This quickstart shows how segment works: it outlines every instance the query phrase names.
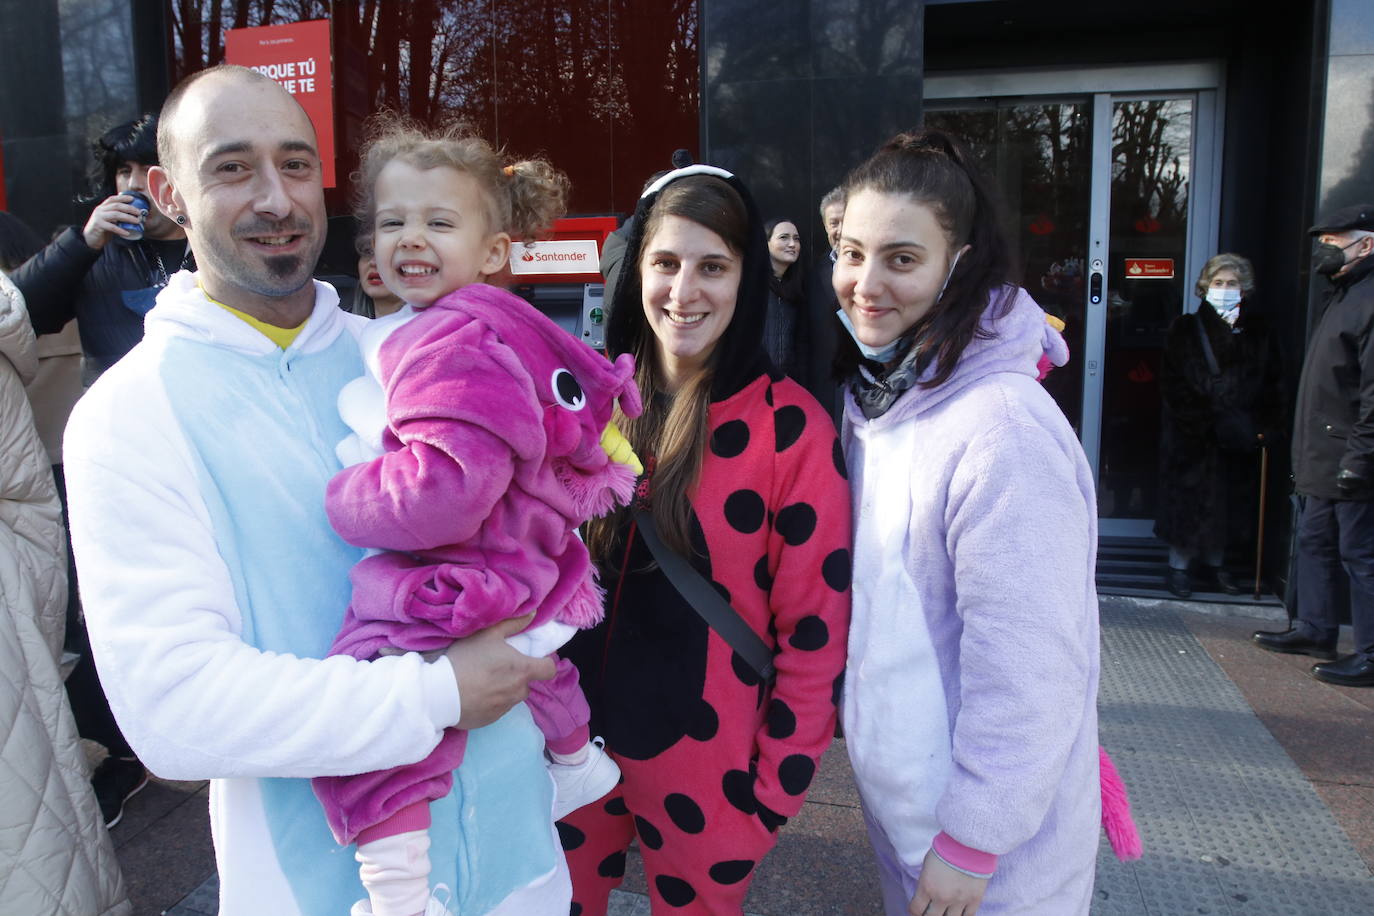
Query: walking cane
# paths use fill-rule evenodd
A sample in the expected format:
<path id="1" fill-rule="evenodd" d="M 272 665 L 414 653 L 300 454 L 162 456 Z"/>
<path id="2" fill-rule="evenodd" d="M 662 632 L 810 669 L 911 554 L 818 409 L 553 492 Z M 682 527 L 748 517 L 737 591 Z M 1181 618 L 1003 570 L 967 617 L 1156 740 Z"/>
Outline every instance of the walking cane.
<path id="1" fill-rule="evenodd" d="M 1262 445 L 1259 490 L 1259 505 L 1258 512 L 1253 599 L 1258 602 L 1261 598 L 1261 568 L 1264 539 L 1264 525 L 1266 509 L 1266 499 L 1268 464 L 1268 452 L 1267 445 Z"/>

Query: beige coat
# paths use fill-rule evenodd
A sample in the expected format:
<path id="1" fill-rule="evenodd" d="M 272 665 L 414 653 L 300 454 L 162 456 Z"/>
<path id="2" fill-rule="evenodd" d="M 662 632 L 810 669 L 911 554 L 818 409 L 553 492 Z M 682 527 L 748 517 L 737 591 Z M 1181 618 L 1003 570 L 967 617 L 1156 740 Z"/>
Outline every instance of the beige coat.
<path id="1" fill-rule="evenodd" d="M 0 800 L 0 913 L 75 916 L 114 916 L 131 912 L 112 846 L 90 786 L 89 773 L 58 671 L 67 593 L 65 541 L 49 459 L 37 434 L 23 385 L 38 369 L 34 339 L 20 292 L 0 273 Z"/>
<path id="2" fill-rule="evenodd" d="M 71 320 L 59 333 L 42 335 L 37 338 L 37 373 L 25 386 L 34 415 L 35 425 L 52 465 L 61 464 L 62 434 L 72 409 L 84 391 L 82 379 L 82 351 L 76 320 Z"/>

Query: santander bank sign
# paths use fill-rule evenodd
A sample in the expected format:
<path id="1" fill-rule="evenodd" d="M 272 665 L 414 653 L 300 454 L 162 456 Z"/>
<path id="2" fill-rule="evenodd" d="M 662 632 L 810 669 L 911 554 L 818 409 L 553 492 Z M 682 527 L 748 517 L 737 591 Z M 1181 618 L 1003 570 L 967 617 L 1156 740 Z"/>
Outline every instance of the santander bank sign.
<path id="1" fill-rule="evenodd" d="M 599 256 L 597 242 L 593 239 L 536 241 L 528 245 L 518 242 L 512 244 L 510 252 L 510 268 L 513 275 L 596 274 L 599 270 Z"/>

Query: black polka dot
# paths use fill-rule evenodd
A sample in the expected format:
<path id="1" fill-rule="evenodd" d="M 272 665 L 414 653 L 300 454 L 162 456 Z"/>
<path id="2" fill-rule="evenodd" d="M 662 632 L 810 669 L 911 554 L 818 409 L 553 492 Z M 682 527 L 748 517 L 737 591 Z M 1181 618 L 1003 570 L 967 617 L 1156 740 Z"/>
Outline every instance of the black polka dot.
<path id="1" fill-rule="evenodd" d="M 773 406 L 774 402 L 773 392 L 771 384 L 767 388 L 765 394 L 765 402 L 769 407 Z"/>
<path id="2" fill-rule="evenodd" d="M 716 735 L 719 729 L 719 718 L 715 710 L 710 704 L 703 700 L 698 707 L 698 712 L 692 721 L 686 734 L 695 740 L 703 743 L 712 740 Z"/>
<path id="3" fill-rule="evenodd" d="M 795 715 L 788 705 L 781 699 L 775 697 L 770 701 L 767 716 L 768 734 L 770 738 L 779 739 L 786 739 L 795 733 L 797 723 Z"/>
<path id="4" fill-rule="evenodd" d="M 760 683 L 760 678 L 757 672 L 736 652 L 732 652 L 731 663 L 733 671 L 738 679 L 747 686 L 753 687 Z"/>
<path id="5" fill-rule="evenodd" d="M 811 758 L 801 754 L 795 754 L 785 758 L 779 768 L 779 782 L 786 793 L 795 796 L 804 793 L 812 780 L 815 770 L 815 765 Z"/>
<path id="6" fill-rule="evenodd" d="M 578 902 L 572 902 L 570 908 L 569 916 L 582 916 L 583 908 Z"/>
<path id="7" fill-rule="evenodd" d="M 610 878 L 620 878 L 624 876 L 626 865 L 627 854 L 625 850 L 620 850 L 608 856 L 599 863 L 597 871 L 601 877 Z"/>
<path id="8" fill-rule="evenodd" d="M 707 873 L 715 882 L 725 885 L 735 884 L 747 877 L 756 863 L 752 860 L 726 860 L 713 864 Z"/>
<path id="9" fill-rule="evenodd" d="M 851 581 L 851 568 L 850 557 L 848 549 L 842 548 L 831 552 L 823 561 L 821 571 L 824 582 L 834 591 L 842 592 L 849 588 Z"/>
<path id="10" fill-rule="evenodd" d="M 679 793 L 674 793 L 667 796 L 664 801 L 664 808 L 673 823 L 681 830 L 690 834 L 700 833 L 705 828 L 706 822 L 704 814 L 699 806 L 689 796 Z"/>
<path id="11" fill-rule="evenodd" d="M 755 565 L 753 570 L 754 580 L 759 589 L 765 592 L 771 591 L 773 582 L 773 578 L 769 571 L 769 558 L 765 553 Z"/>
<path id="12" fill-rule="evenodd" d="M 623 816 L 629 814 L 628 809 L 623 796 L 617 796 L 607 800 L 603 806 L 605 812 L 614 816 Z"/>
<path id="13" fill-rule="evenodd" d="M 804 651 L 815 651 L 821 649 L 828 643 L 829 637 L 828 628 L 825 623 L 819 616 L 809 615 L 799 620 L 789 640 L 789 644 L 796 649 Z"/>
<path id="14" fill-rule="evenodd" d="M 562 848 L 566 851 L 572 851 L 580 847 L 587 840 L 584 832 L 573 826 L 559 820 L 555 825 Z"/>
<path id="15" fill-rule="evenodd" d="M 727 604 L 732 604 L 732 597 L 730 592 L 727 587 L 720 583 L 712 580 L 711 584 L 725 602 Z"/>
<path id="16" fill-rule="evenodd" d="M 668 875 L 660 875 L 655 878 L 655 885 L 659 894 L 666 903 L 675 907 L 683 907 L 692 903 L 696 898 L 697 894 L 690 884 L 683 879 Z"/>
<path id="17" fill-rule="evenodd" d="M 804 410 L 800 407 L 795 405 L 787 405 L 776 410 L 774 414 L 776 451 L 781 452 L 797 442 L 806 427 L 806 418 Z"/>
<path id="18" fill-rule="evenodd" d="M 741 770 L 729 770 L 724 775 L 722 782 L 722 787 L 725 797 L 730 804 L 744 813 L 751 815 L 756 812 L 756 801 L 753 789 L 754 777 L 750 772 Z"/>
<path id="19" fill-rule="evenodd" d="M 817 524 L 817 515 L 813 507 L 803 502 L 786 506 L 778 512 L 775 527 L 787 545 L 796 546 L 805 543 L 814 532 Z"/>
<path id="20" fill-rule="evenodd" d="M 832 704 L 838 706 L 841 701 L 844 682 L 844 671 L 842 671 L 835 679 L 832 686 Z"/>
<path id="21" fill-rule="evenodd" d="M 753 490 L 743 489 L 733 492 L 725 501 L 724 510 L 727 521 L 737 531 L 748 534 L 757 531 L 763 523 L 765 515 L 765 503 L 761 496 Z"/>
<path id="22" fill-rule="evenodd" d="M 652 850 L 659 850 L 663 844 L 663 839 L 659 830 L 651 823 L 638 814 L 634 818 L 638 835 L 642 845 Z"/>
<path id="23" fill-rule="evenodd" d="M 842 479 L 848 479 L 846 464 L 842 446 L 838 438 L 834 442 L 832 449 L 832 459 L 836 469 Z"/>
<path id="24" fill-rule="evenodd" d="M 749 426 L 742 420 L 732 420 L 722 424 L 711 434 L 710 447 L 712 453 L 722 458 L 732 458 L 741 454 L 746 450 L 750 437 Z"/>

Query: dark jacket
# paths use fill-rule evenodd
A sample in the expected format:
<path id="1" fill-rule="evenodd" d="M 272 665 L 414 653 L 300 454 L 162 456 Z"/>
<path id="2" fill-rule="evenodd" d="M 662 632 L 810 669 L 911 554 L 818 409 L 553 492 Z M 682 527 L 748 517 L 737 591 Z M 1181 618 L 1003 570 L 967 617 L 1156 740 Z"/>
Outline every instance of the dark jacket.
<path id="1" fill-rule="evenodd" d="M 114 237 L 100 250 L 90 248 L 86 243 L 79 228 L 70 227 L 10 275 L 24 295 L 35 333 L 41 335 L 59 332 L 73 318 L 77 319 L 84 354 L 87 385 L 142 339 L 144 314 L 152 308 L 157 293 L 169 275 L 182 268 L 184 257 L 162 258 L 163 269 L 159 272 L 157 251 L 149 241 L 131 242 Z"/>
<path id="2" fill-rule="evenodd" d="M 1346 468 L 1374 484 L 1374 276 L 1374 257 L 1368 257 L 1332 283 L 1324 311 L 1310 340 L 1298 388 L 1293 435 L 1293 465 L 1297 492 L 1329 499 L 1351 498 L 1336 487 L 1337 472 Z M 1362 498 L 1374 498 L 1374 489 Z"/>
<path id="3" fill-rule="evenodd" d="M 1282 432 L 1284 409 L 1281 359 L 1277 338 L 1266 321 L 1242 305 L 1236 333 L 1204 302 L 1195 314 L 1180 315 L 1168 328 L 1160 375 L 1163 416 L 1160 461 L 1162 478 L 1155 534 L 1175 547 L 1208 550 L 1247 540 L 1254 530 L 1259 444 L 1272 445 Z M 1213 374 L 1198 330 L 1204 331 L 1218 367 Z"/>

